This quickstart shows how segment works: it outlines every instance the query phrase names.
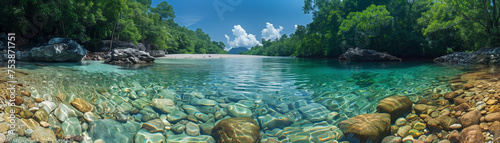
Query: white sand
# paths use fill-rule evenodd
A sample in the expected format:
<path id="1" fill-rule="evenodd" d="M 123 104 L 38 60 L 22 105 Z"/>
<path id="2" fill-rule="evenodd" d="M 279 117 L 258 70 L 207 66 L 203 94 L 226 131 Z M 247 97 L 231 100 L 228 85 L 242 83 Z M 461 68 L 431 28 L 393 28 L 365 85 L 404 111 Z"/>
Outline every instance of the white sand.
<path id="1" fill-rule="evenodd" d="M 208 59 L 225 58 L 258 58 L 267 57 L 269 56 L 264 56 L 246 55 L 228 54 L 169 54 L 163 57 L 158 57 L 156 58 L 169 59 Z"/>

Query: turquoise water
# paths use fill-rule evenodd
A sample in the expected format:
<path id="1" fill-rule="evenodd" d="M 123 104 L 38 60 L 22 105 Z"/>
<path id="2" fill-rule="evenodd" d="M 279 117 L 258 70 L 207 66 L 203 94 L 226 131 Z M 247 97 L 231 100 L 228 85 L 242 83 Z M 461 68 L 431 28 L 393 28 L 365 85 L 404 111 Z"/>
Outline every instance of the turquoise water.
<path id="1" fill-rule="evenodd" d="M 288 58 L 238 58 L 234 59 L 157 59 L 153 65 L 142 67 L 124 67 L 104 64 L 100 61 L 85 61 L 81 63 L 22 63 L 17 66 L 32 73 L 27 78 L 19 80 L 29 86 L 33 97 L 51 101 L 62 100 L 69 102 L 76 97 L 86 99 L 97 106 L 97 113 L 102 115 L 116 110 L 107 108 L 105 112 L 101 105 L 109 101 L 117 102 L 106 106 L 117 107 L 123 101 L 132 101 L 123 90 L 130 87 L 139 94 L 153 94 L 144 99 L 149 100 L 162 89 L 167 89 L 175 92 L 175 99 L 189 105 L 194 98 L 220 99 L 228 103 L 240 103 L 251 109 L 254 118 L 267 115 L 276 116 L 289 113 L 295 114 L 295 122 L 302 120 L 308 120 L 306 113 L 298 110 L 298 108 L 314 102 L 322 105 L 332 112 L 339 113 L 334 119 L 328 119 L 328 123 L 334 125 L 343 120 L 364 113 L 372 113 L 376 111 L 375 107 L 380 100 L 391 95 L 404 95 L 409 96 L 411 100 L 416 101 L 421 98 L 432 94 L 443 93 L 450 91 L 445 81 L 455 75 L 463 72 L 466 70 L 453 67 L 437 65 L 431 62 L 373 63 L 341 63 L 335 60 Z M 98 91 L 102 89 L 108 90 L 112 96 L 107 95 L 103 96 Z M 55 97 L 62 92 L 66 98 Z M 116 98 L 121 98 L 119 104 Z M 262 132 L 266 132 L 263 128 Z"/>

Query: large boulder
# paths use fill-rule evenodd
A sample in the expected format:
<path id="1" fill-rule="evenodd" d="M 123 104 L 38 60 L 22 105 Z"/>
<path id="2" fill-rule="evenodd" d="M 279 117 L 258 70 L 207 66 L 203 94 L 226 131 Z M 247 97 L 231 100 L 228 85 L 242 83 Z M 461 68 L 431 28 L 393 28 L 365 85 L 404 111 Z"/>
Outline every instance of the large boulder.
<path id="1" fill-rule="evenodd" d="M 476 51 L 472 53 L 460 52 L 456 52 L 452 54 L 442 56 L 434 59 L 434 62 L 439 63 L 443 63 L 464 64 L 500 64 L 500 47 L 486 47 L 488 48 L 483 48 Z"/>
<path id="2" fill-rule="evenodd" d="M 110 64 L 115 64 L 119 65 L 126 64 L 145 64 L 154 62 L 155 58 L 149 55 L 149 53 L 142 51 L 137 50 L 137 49 L 128 48 L 126 49 L 113 49 L 107 58 L 104 62 Z"/>
<path id="3" fill-rule="evenodd" d="M 152 56 L 155 57 L 163 57 L 167 54 L 169 53 L 163 50 L 152 50 L 148 53 Z"/>
<path id="4" fill-rule="evenodd" d="M 255 143 L 260 142 L 260 128 L 256 121 L 252 118 L 248 117 L 234 117 L 236 118 L 231 118 L 225 119 L 219 122 L 212 130 L 211 136 L 215 139 L 216 142 L 221 143 Z"/>
<path id="5" fill-rule="evenodd" d="M 483 132 L 480 126 L 478 125 L 472 125 L 474 126 L 470 126 L 462 130 L 462 131 L 460 134 L 460 143 L 481 143 L 485 142 L 485 138 L 483 136 L 482 132 Z"/>
<path id="6" fill-rule="evenodd" d="M 338 124 L 338 126 L 344 133 L 344 135 L 348 141 L 353 142 L 379 142 L 386 136 L 390 134 L 391 130 L 390 128 L 391 124 L 390 115 L 386 113 L 375 113 L 373 114 L 365 114 L 359 115 L 349 119 L 343 121 Z"/>
<path id="7" fill-rule="evenodd" d="M 386 62 L 395 61 L 399 62 L 402 61 L 401 59 L 392 55 L 386 53 L 378 52 L 374 50 L 362 49 L 357 47 L 355 48 L 349 48 L 344 54 L 340 55 L 339 60 L 355 61 L 370 62 Z"/>
<path id="8" fill-rule="evenodd" d="M 31 61 L 54 62 L 74 62 L 79 61 L 87 54 L 87 50 L 85 49 L 79 44 L 75 41 L 68 38 L 52 38 L 48 43 L 44 45 L 39 47 L 35 47 L 28 51 L 22 51 L 24 52 L 18 51 L 15 56 L 19 55 L 18 60 L 25 61 Z"/>
<path id="9" fill-rule="evenodd" d="M 391 121 L 395 121 L 398 117 L 404 116 L 405 114 L 410 112 L 412 108 L 412 102 L 408 97 L 400 95 L 396 95 L 394 96 L 393 96 L 385 98 L 378 103 L 377 108 L 377 112 L 384 113 L 389 113 L 391 116 Z"/>

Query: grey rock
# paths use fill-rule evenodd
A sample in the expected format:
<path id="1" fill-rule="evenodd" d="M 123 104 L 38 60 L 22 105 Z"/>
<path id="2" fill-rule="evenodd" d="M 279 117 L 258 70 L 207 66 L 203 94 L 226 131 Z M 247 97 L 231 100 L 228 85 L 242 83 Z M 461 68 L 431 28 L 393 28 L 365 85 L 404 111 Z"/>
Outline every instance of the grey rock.
<path id="1" fill-rule="evenodd" d="M 374 50 L 362 49 L 357 47 L 355 48 L 349 48 L 344 54 L 340 55 L 339 60 L 353 61 L 372 62 L 382 62 L 395 61 L 399 62 L 402 61 L 401 59 L 392 55 L 386 53 L 378 52 Z"/>
<path id="2" fill-rule="evenodd" d="M 105 63 L 118 65 L 127 64 L 131 65 L 132 64 L 145 64 L 154 62 L 155 58 L 149 55 L 149 53 L 142 51 L 137 50 L 137 49 L 128 48 L 126 49 L 113 49 L 110 54 L 109 58 L 104 61 Z"/>
<path id="3" fill-rule="evenodd" d="M 87 50 L 85 49 L 75 41 L 72 40 L 67 38 L 54 38 L 49 41 L 48 45 L 37 47 L 32 48 L 29 52 L 31 52 L 31 56 L 29 60 L 37 61 L 50 62 L 74 62 L 79 61 L 87 54 Z"/>

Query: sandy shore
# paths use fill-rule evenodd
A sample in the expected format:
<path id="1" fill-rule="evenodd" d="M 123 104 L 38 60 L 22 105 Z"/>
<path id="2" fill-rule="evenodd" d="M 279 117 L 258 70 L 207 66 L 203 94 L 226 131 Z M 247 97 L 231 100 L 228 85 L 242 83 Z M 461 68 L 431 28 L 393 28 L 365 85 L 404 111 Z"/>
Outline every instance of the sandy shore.
<path id="1" fill-rule="evenodd" d="M 169 54 L 163 57 L 159 57 L 157 58 L 168 59 L 207 59 L 224 58 L 257 58 L 268 57 L 268 56 L 245 55 L 227 54 Z"/>

